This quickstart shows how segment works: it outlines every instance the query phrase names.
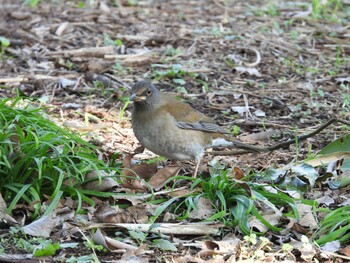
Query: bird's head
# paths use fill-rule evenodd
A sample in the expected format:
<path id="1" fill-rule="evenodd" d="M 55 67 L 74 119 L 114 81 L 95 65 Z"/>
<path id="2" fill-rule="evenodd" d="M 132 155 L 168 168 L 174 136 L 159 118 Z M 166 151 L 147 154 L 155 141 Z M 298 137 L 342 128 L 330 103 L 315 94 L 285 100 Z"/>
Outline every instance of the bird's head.
<path id="1" fill-rule="evenodd" d="M 151 82 L 147 81 L 139 81 L 132 87 L 131 92 L 130 101 L 134 101 L 135 105 L 152 106 L 158 103 L 160 99 L 160 96 L 159 91 Z"/>

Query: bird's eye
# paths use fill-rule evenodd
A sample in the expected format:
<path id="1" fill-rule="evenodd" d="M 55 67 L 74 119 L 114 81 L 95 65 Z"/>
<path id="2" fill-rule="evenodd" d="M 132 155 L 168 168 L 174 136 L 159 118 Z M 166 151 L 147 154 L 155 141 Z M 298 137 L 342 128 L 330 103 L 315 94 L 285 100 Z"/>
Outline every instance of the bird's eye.
<path id="1" fill-rule="evenodd" d="M 152 91 L 151 90 L 147 90 L 146 94 L 149 95 L 151 95 Z"/>

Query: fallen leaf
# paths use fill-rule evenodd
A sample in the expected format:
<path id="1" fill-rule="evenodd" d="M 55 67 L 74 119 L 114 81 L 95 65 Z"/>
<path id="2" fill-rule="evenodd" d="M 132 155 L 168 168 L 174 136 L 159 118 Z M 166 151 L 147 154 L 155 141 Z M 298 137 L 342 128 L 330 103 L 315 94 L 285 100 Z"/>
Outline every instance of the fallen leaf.
<path id="1" fill-rule="evenodd" d="M 263 214 L 263 212 L 260 213 L 263 218 L 270 224 L 274 226 L 275 226 L 281 221 L 279 220 L 281 216 L 275 213 L 273 212 L 275 211 L 270 210 L 270 213 L 266 213 L 266 210 Z M 266 226 L 259 220 L 255 217 L 253 217 L 249 222 L 250 227 L 253 228 L 253 227 L 259 230 L 259 232 L 263 233 L 269 230 L 270 229 Z"/>
<path id="2" fill-rule="evenodd" d="M 250 107 L 240 106 L 234 106 L 230 108 L 232 109 L 231 110 L 238 113 L 238 114 L 242 115 L 248 111 Z"/>
<path id="3" fill-rule="evenodd" d="M 258 117 L 265 117 L 266 115 L 267 114 L 263 111 L 258 109 L 259 110 L 254 111 L 253 114 Z"/>
<path id="4" fill-rule="evenodd" d="M 16 220 L 6 213 L 6 209 L 7 209 L 6 203 L 3 198 L 1 194 L 0 192 L 0 222 L 5 221 L 8 225 L 15 226 L 19 223 Z"/>
<path id="5" fill-rule="evenodd" d="M 174 165 L 176 166 L 169 166 L 165 167 L 160 170 L 149 180 L 149 184 L 151 185 L 153 189 L 157 191 L 161 189 L 166 183 L 168 179 L 177 175 L 181 169 L 181 166 L 180 166 Z"/>
<path id="6" fill-rule="evenodd" d="M 139 248 L 138 247 L 119 241 L 115 239 L 110 238 L 104 234 L 102 232 L 100 229 L 97 229 L 93 236 L 93 240 L 95 244 L 101 245 L 109 250 L 109 251 L 114 252 L 120 252 L 120 249 L 124 249 L 128 250 L 135 251 Z"/>
<path id="7" fill-rule="evenodd" d="M 327 195 L 323 196 L 319 197 L 321 198 L 316 199 L 316 202 L 319 204 L 324 204 L 328 207 L 330 204 L 334 204 L 335 203 L 334 199 L 329 196 L 330 195 Z"/>
<path id="8" fill-rule="evenodd" d="M 350 257 L 350 245 L 347 245 L 347 246 L 341 249 L 340 252 L 349 257 Z"/>
<path id="9" fill-rule="evenodd" d="M 232 177 L 238 180 L 242 180 L 240 179 L 244 178 L 244 174 L 243 169 L 242 171 L 239 167 L 235 166 L 228 172 L 227 177 Z"/>
<path id="10" fill-rule="evenodd" d="M 306 234 L 310 231 L 307 228 L 303 227 L 298 223 L 295 222 L 292 226 L 291 229 L 297 232 L 298 233 L 302 234 Z"/>
<path id="11" fill-rule="evenodd" d="M 164 239 L 156 239 L 154 240 L 153 240 L 152 244 L 156 247 L 164 251 L 171 251 L 176 252 L 177 250 L 176 246 L 169 241 Z"/>
<path id="12" fill-rule="evenodd" d="M 335 240 L 335 241 L 328 242 L 322 246 L 321 247 L 322 251 L 331 252 L 335 253 L 336 252 L 340 249 L 341 245 L 340 246 L 340 242 L 339 240 Z"/>
<path id="13" fill-rule="evenodd" d="M 303 217 L 302 215 L 300 219 L 299 220 L 299 224 L 302 226 L 312 228 L 317 227 L 318 225 L 317 220 L 316 222 L 314 214 L 310 211 L 311 212 L 307 212 Z"/>
<path id="14" fill-rule="evenodd" d="M 108 191 L 115 187 L 120 185 L 112 178 L 116 176 L 115 175 L 106 173 L 105 171 L 101 170 L 97 171 L 92 171 L 87 174 L 85 178 L 86 182 L 82 185 L 84 189 L 88 190 L 103 191 Z"/>
<path id="15" fill-rule="evenodd" d="M 205 248 L 218 251 L 218 252 L 232 254 L 232 253 L 236 253 L 238 251 L 241 240 L 238 238 L 230 238 L 225 240 L 219 241 L 209 241 L 211 242 L 206 241 L 204 242 Z"/>
<path id="16" fill-rule="evenodd" d="M 32 236 L 48 238 L 53 230 L 59 222 L 59 219 L 55 216 L 51 215 L 49 216 L 43 216 L 37 220 L 33 221 L 31 224 L 27 225 L 22 228 L 24 232 L 25 233 Z"/>
<path id="17" fill-rule="evenodd" d="M 125 223 L 134 222 L 134 218 L 132 214 L 128 211 L 121 209 L 117 207 L 112 207 L 108 205 L 104 204 L 99 206 L 95 212 L 95 218 L 96 216 L 98 222 L 105 223 Z"/>
<path id="18" fill-rule="evenodd" d="M 291 170 L 298 175 L 303 176 L 308 180 L 311 186 L 314 186 L 315 182 L 319 175 L 317 171 L 310 165 L 304 163 L 296 166 L 293 166 L 292 165 Z"/>
<path id="19" fill-rule="evenodd" d="M 62 87 L 65 88 L 69 86 L 74 86 L 77 82 L 77 80 L 72 80 L 62 77 L 61 76 L 59 80 Z"/>
<path id="20" fill-rule="evenodd" d="M 236 71 L 242 74 L 244 73 L 248 73 L 248 75 L 259 77 L 261 77 L 262 76 L 260 72 L 255 68 L 246 67 L 240 66 L 238 66 L 234 68 Z"/>
<path id="21" fill-rule="evenodd" d="M 140 163 L 142 164 L 137 164 L 128 168 L 124 168 L 123 171 L 123 175 L 126 176 L 133 177 L 137 176 L 143 179 L 148 179 L 154 176 L 156 173 L 158 169 L 157 168 L 157 163 L 149 163 L 151 164 L 144 163 Z"/>
<path id="22" fill-rule="evenodd" d="M 190 212 L 188 217 L 191 219 L 200 219 L 200 220 L 208 218 L 213 215 L 215 210 L 214 209 L 212 205 L 212 203 L 209 199 L 202 197 L 200 197 L 196 206 L 196 209 L 195 209 Z"/>
<path id="23" fill-rule="evenodd" d="M 314 167 L 327 164 L 332 162 L 340 160 L 344 158 L 348 158 L 350 157 L 350 153 L 348 152 L 333 152 L 335 153 L 326 154 L 321 156 L 317 156 L 314 158 L 310 160 L 305 161 L 305 163 Z"/>
<path id="24" fill-rule="evenodd" d="M 55 33 L 58 36 L 62 36 L 62 35 L 67 33 L 67 31 L 71 31 L 72 30 L 72 26 L 69 22 L 65 21 L 66 22 L 61 23 L 56 30 Z"/>

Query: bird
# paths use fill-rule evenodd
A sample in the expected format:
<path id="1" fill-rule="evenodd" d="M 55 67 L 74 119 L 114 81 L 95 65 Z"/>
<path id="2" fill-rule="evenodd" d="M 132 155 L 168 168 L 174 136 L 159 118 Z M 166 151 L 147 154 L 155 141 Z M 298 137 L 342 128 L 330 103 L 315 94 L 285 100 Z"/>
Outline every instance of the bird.
<path id="1" fill-rule="evenodd" d="M 218 125 L 209 117 L 193 108 L 188 104 L 178 100 L 174 97 L 166 93 L 159 91 L 148 79 L 136 82 L 131 89 L 130 101 L 134 102 L 131 120 L 134 135 L 143 146 L 154 153 L 172 160 L 194 160 L 196 164 L 193 177 L 197 176 L 199 166 L 206 149 L 218 145 L 222 146 L 233 145 L 236 147 L 256 152 L 260 152 L 261 148 L 235 141 L 229 139 L 228 133 L 225 129 Z"/>

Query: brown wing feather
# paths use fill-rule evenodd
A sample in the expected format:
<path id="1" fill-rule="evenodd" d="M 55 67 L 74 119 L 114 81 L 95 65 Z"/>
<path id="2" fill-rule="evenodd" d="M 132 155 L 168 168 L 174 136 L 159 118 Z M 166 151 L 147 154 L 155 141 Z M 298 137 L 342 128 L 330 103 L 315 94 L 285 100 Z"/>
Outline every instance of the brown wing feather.
<path id="1" fill-rule="evenodd" d="M 213 120 L 200 112 L 194 109 L 188 104 L 179 101 L 173 97 L 165 94 L 161 94 L 162 98 L 160 99 L 165 102 L 161 107 L 171 114 L 176 120 L 180 122 L 195 123 L 200 121 L 209 122 L 213 123 Z"/>
<path id="2" fill-rule="evenodd" d="M 189 105 L 177 100 L 169 95 L 161 94 L 162 99 L 165 103 L 158 110 L 164 110 L 170 113 L 178 122 L 178 127 L 185 129 L 195 130 L 213 133 L 226 133 L 226 131 L 222 128 L 213 122 L 213 120 L 202 113 L 194 109 Z"/>

